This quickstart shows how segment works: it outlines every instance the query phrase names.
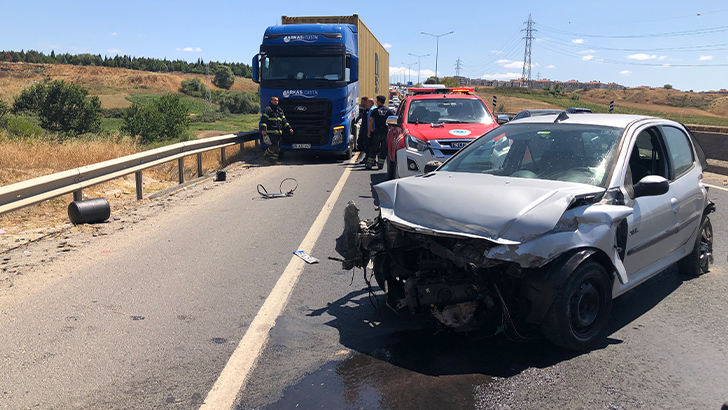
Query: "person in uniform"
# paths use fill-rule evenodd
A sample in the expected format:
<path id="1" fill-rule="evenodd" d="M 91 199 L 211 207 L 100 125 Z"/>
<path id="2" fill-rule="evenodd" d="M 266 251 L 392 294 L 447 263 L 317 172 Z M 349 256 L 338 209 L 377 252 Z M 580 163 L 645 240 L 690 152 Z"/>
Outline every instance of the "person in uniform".
<path id="1" fill-rule="evenodd" d="M 369 112 L 373 104 L 373 99 L 366 97 L 362 97 L 359 110 L 359 116 L 356 121 L 360 121 L 360 127 L 358 141 L 358 145 L 361 151 L 363 151 L 365 155 L 363 159 L 359 163 L 365 163 L 368 156 L 369 137 L 368 136 L 368 124 Z"/>
<path id="2" fill-rule="evenodd" d="M 366 169 L 373 169 L 376 162 L 378 169 L 383 169 L 387 156 L 388 147 L 387 146 L 387 134 L 388 128 L 386 122 L 388 117 L 394 115 L 394 111 L 385 106 L 386 98 L 382 95 L 378 95 L 376 99 L 377 104 L 376 108 L 371 111 L 369 118 L 368 135 L 369 133 L 369 146 L 368 157 L 366 165 Z"/>
<path id="3" fill-rule="evenodd" d="M 270 165 L 279 164 L 278 159 L 280 152 L 282 134 L 285 129 L 293 135 L 293 130 L 286 119 L 282 109 L 278 105 L 278 97 L 272 96 L 268 107 L 266 107 L 261 117 L 260 124 L 260 132 L 263 141 L 268 147 L 264 154 L 263 161 L 264 165 Z"/>

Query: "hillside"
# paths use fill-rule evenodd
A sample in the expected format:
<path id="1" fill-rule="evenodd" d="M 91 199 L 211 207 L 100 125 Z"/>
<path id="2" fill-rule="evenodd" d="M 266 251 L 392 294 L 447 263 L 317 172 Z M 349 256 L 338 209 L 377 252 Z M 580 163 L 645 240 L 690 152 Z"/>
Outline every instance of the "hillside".
<path id="1" fill-rule="evenodd" d="M 119 68 L 65 65 L 61 64 L 40 64 L 0 62 L 0 98 L 11 104 L 16 95 L 20 94 L 21 90 L 35 83 L 46 79 L 53 80 L 63 80 L 84 86 L 89 89 L 90 95 L 99 95 L 103 108 L 112 108 L 125 107 L 131 104 L 124 98 L 131 94 L 155 94 L 178 93 L 183 80 L 198 78 L 206 83 L 206 76 L 198 74 L 185 74 L 177 72 L 167 73 L 156 73 Z M 247 78 L 236 77 L 235 83 L 231 89 L 257 92 L 257 85 Z M 218 89 L 214 84 L 209 84 L 211 89 Z"/>

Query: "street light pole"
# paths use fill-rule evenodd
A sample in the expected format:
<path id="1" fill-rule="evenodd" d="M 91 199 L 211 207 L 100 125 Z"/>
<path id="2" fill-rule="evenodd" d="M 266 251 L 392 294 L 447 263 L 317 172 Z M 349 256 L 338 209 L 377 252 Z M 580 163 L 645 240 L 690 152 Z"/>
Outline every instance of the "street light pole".
<path id="1" fill-rule="evenodd" d="M 418 58 L 418 80 L 417 84 L 420 84 L 420 78 L 421 62 L 421 58 L 423 57 L 430 56 L 430 54 L 429 53 L 424 55 L 416 55 L 411 53 L 407 53 L 410 55 Z"/>
<path id="2" fill-rule="evenodd" d="M 410 81 L 410 73 L 411 65 L 419 64 L 417 63 L 408 63 L 402 62 L 402 64 L 407 66 L 408 71 L 407 72 L 407 83 L 411 82 Z"/>
<path id="3" fill-rule="evenodd" d="M 438 68 L 439 48 L 439 38 L 454 33 L 454 31 L 438 35 L 422 32 L 422 34 L 431 36 L 436 37 L 437 41 L 436 56 L 436 68 L 435 72 L 436 82 L 439 83 L 438 72 Z"/>

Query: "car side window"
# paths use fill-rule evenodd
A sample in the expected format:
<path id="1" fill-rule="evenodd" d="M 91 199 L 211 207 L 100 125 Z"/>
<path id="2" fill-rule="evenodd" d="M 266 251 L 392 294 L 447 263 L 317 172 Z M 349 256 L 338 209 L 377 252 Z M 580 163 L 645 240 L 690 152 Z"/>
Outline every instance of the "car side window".
<path id="1" fill-rule="evenodd" d="M 694 158 L 692 149 L 686 135 L 680 129 L 670 126 L 662 126 L 661 128 L 667 146 L 673 169 L 672 178 L 673 181 L 688 172 L 692 167 L 694 163 Z"/>
<path id="2" fill-rule="evenodd" d="M 667 161 L 667 156 L 665 155 L 664 144 L 657 129 L 653 127 L 643 131 L 638 136 L 629 163 L 633 169 L 637 167 L 646 169 L 648 175 L 659 175 L 669 180 L 669 169 Z"/>

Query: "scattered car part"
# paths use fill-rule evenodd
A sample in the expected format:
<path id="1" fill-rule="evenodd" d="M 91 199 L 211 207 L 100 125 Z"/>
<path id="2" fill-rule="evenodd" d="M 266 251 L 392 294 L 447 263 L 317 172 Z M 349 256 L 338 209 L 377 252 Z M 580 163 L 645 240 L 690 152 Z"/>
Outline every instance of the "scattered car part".
<path id="1" fill-rule="evenodd" d="M 105 222 L 110 216 L 110 206 L 108 202 L 105 198 L 95 198 L 87 200 L 75 201 L 71 202 L 68 207 L 68 216 L 72 224 L 95 223 Z"/>

